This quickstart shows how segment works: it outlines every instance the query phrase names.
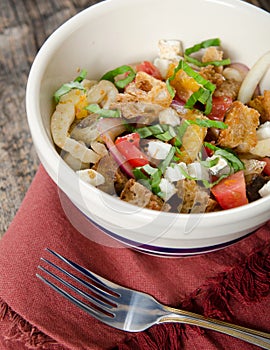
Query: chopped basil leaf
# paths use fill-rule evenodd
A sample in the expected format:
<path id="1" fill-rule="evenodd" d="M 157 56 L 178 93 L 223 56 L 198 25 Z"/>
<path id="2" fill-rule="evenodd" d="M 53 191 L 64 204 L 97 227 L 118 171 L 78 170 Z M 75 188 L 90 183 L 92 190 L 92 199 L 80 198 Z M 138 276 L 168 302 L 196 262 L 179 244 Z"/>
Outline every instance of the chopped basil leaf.
<path id="1" fill-rule="evenodd" d="M 226 123 L 219 121 L 207 119 L 201 119 L 197 118 L 196 120 L 189 120 L 189 121 L 190 124 L 194 124 L 203 127 L 210 128 L 212 127 L 220 129 L 227 129 L 228 127 L 228 125 Z"/>
<path id="2" fill-rule="evenodd" d="M 146 138 L 153 135 L 149 128 L 150 127 L 144 127 L 136 129 L 135 128 L 135 132 L 137 132 L 140 136 L 142 138 Z"/>
<path id="3" fill-rule="evenodd" d="M 80 75 L 75 78 L 74 81 L 72 81 L 68 83 L 63 84 L 53 95 L 56 103 L 58 103 L 59 102 L 61 97 L 69 92 L 73 89 L 85 90 L 85 89 L 81 83 L 85 78 L 87 76 L 87 72 L 84 68 L 80 73 Z"/>
<path id="4" fill-rule="evenodd" d="M 133 173 L 137 181 L 138 180 L 142 180 L 140 179 L 147 180 L 148 180 L 148 178 L 146 174 L 141 170 L 143 168 L 141 167 L 137 167 L 133 169 Z"/>
<path id="5" fill-rule="evenodd" d="M 210 160 L 200 161 L 200 162 L 204 167 L 209 168 L 213 167 L 214 166 L 219 162 L 219 158 L 217 156 L 217 158 Z"/>
<path id="6" fill-rule="evenodd" d="M 166 81 L 167 89 L 169 85 L 170 87 L 170 82 L 174 79 L 177 73 L 181 69 L 183 69 L 187 75 L 193 78 L 197 83 L 201 85 L 198 91 L 194 92 L 187 101 L 185 105 L 186 108 L 192 109 L 197 101 L 205 105 L 205 110 L 204 112 L 206 115 L 210 113 L 212 108 L 212 95 L 216 88 L 214 84 L 204 78 L 197 72 L 192 69 L 184 60 L 180 60 L 178 66 L 174 69 L 174 73 Z M 171 94 L 174 98 L 175 92 L 173 89 L 173 94 Z"/>
<path id="7" fill-rule="evenodd" d="M 162 133 L 167 130 L 163 128 L 165 127 L 164 126 L 159 124 L 154 124 L 156 125 L 152 125 L 148 127 L 149 129 L 150 132 L 151 130 L 152 135 L 157 135 Z"/>
<path id="8" fill-rule="evenodd" d="M 85 90 L 85 89 L 81 83 L 77 81 L 73 81 L 73 82 L 63 84 L 54 94 L 54 98 L 56 103 L 58 103 L 59 102 L 61 97 L 69 92 L 73 89 Z"/>
<path id="9" fill-rule="evenodd" d="M 206 62 L 202 62 L 192 57 L 185 55 L 184 56 L 187 62 L 191 63 L 199 67 L 205 67 L 209 65 L 216 66 L 216 67 L 228 65 L 232 62 L 231 61 L 229 58 L 222 60 L 210 61 Z"/>
<path id="10" fill-rule="evenodd" d="M 244 163 L 230 150 L 226 150 L 218 147 L 210 143 L 206 142 L 204 142 L 204 145 L 215 152 L 215 155 L 219 155 L 226 159 L 231 167 L 233 168 L 234 172 L 245 169 Z"/>
<path id="11" fill-rule="evenodd" d="M 156 138 L 160 140 L 165 142 L 169 141 L 173 138 L 175 137 L 169 132 L 171 131 L 167 131 L 161 134 L 156 135 Z"/>
<path id="12" fill-rule="evenodd" d="M 79 82 L 79 83 L 83 81 L 86 77 L 87 76 L 87 72 L 84 68 L 80 73 L 80 75 L 74 79 L 75 82 Z"/>
<path id="13" fill-rule="evenodd" d="M 133 81 L 136 75 L 135 71 L 129 66 L 125 65 L 124 65 L 117 68 L 106 73 L 102 76 L 100 80 L 108 80 L 114 83 L 116 87 L 122 89 L 126 86 L 131 82 Z M 128 74 L 125 78 L 117 80 L 115 79 L 116 77 L 121 75 L 125 73 L 129 73 Z"/>
<path id="14" fill-rule="evenodd" d="M 138 167 L 133 169 L 133 173 L 137 181 L 156 194 L 160 191 L 159 185 L 161 180 L 161 172 L 159 168 L 155 168 L 153 167 L 148 164 L 145 165 L 141 167 Z"/>
<path id="15" fill-rule="evenodd" d="M 184 57 L 187 62 L 191 63 L 200 67 L 204 67 L 208 65 L 220 66 L 227 65 L 231 63 L 230 59 L 218 60 L 214 61 L 202 62 L 192 57 L 190 57 L 191 54 L 197 52 L 203 48 L 207 48 L 211 46 L 219 46 L 220 44 L 220 39 L 218 38 L 213 38 L 215 39 L 210 39 L 203 41 L 202 42 L 191 47 L 186 49 L 184 53 Z"/>
<path id="16" fill-rule="evenodd" d="M 86 105 L 85 109 L 93 113 L 99 114 L 101 116 L 99 117 L 108 118 L 119 118 L 120 116 L 120 111 L 118 110 L 113 110 L 100 108 L 98 104 L 91 104 L 87 106 Z"/>
<path id="17" fill-rule="evenodd" d="M 171 148 L 168 153 L 168 154 L 164 160 L 160 163 L 159 163 L 158 167 L 161 171 L 163 174 L 173 159 L 175 152 L 175 147 L 171 147 Z"/>

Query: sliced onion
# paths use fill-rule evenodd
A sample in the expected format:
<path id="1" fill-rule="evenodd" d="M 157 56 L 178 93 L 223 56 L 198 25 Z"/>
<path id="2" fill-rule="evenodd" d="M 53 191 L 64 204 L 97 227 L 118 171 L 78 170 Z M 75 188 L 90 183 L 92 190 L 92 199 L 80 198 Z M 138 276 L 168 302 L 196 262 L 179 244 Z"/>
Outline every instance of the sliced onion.
<path id="1" fill-rule="evenodd" d="M 238 100 L 245 104 L 251 100 L 257 86 L 265 74 L 269 67 L 270 63 L 270 51 L 269 51 L 261 57 L 253 66 L 248 72 L 241 85 L 238 96 Z"/>
<path id="2" fill-rule="evenodd" d="M 102 138 L 110 152 L 113 157 L 123 172 L 126 173 L 128 177 L 134 178 L 133 170 L 131 166 L 118 150 L 114 143 L 115 138 L 119 135 L 125 131 L 125 127 L 121 118 L 101 118 L 98 122 L 97 128 Z"/>
<path id="3" fill-rule="evenodd" d="M 228 69 L 232 69 L 236 70 L 240 75 L 241 76 L 241 80 L 243 81 L 249 71 L 249 67 L 242 63 L 236 62 L 231 63 L 228 67 Z M 224 70 L 224 73 L 227 69 L 226 67 Z"/>

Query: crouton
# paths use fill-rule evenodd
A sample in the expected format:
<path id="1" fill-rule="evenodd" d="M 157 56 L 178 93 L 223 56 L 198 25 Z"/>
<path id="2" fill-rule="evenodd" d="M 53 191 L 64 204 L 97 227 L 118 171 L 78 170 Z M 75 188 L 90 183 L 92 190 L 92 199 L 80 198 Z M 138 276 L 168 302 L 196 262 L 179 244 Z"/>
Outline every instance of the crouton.
<path id="1" fill-rule="evenodd" d="M 217 72 L 216 68 L 212 65 L 207 65 L 209 66 L 203 67 L 200 71 L 200 75 L 205 79 L 209 81 L 213 84 L 216 85 L 216 88 L 220 86 L 221 86 L 225 79 L 221 73 Z"/>
<path id="2" fill-rule="evenodd" d="M 120 199 L 134 205 L 141 207 L 159 211 L 170 211 L 170 205 L 164 202 L 161 198 L 154 194 L 148 189 L 144 186 L 137 182 L 133 179 L 130 179 L 126 184 L 122 192 L 121 191 Z"/>
<path id="3" fill-rule="evenodd" d="M 154 103 L 159 105 L 165 108 L 169 107 L 172 101 L 172 97 L 169 92 L 167 88 L 166 83 L 160 80 L 153 77 L 145 72 L 139 71 L 136 75 L 135 80 L 131 83 L 125 88 L 125 92 L 122 94 L 118 94 L 116 101 L 119 102 L 137 102 Z"/>
<path id="4" fill-rule="evenodd" d="M 206 212 L 209 205 L 214 205 L 210 201 L 210 197 L 209 193 L 198 186 L 195 180 L 184 179 L 177 182 L 177 195 L 179 198 L 180 203 L 177 208 L 179 213 L 202 213 Z"/>
<path id="5" fill-rule="evenodd" d="M 233 79 L 226 79 L 221 84 L 217 86 L 215 91 L 214 92 L 214 96 L 218 97 L 222 97 L 224 96 L 232 98 L 232 100 L 236 100 L 240 89 L 241 84 L 242 83 Z"/>
<path id="6" fill-rule="evenodd" d="M 265 90 L 263 96 L 258 96 L 254 99 L 249 102 L 248 105 L 253 108 L 257 110 L 260 114 L 260 119 L 261 123 L 263 123 L 267 121 L 270 121 L 270 90 Z"/>
<path id="7" fill-rule="evenodd" d="M 225 114 L 224 122 L 228 125 L 228 128 L 221 130 L 219 136 L 218 140 L 218 144 L 222 147 L 226 147 L 234 149 L 241 153 L 248 153 L 252 148 L 256 146 L 257 142 L 256 130 L 259 124 L 259 113 L 255 109 L 247 107 L 239 101 L 234 101 Z"/>

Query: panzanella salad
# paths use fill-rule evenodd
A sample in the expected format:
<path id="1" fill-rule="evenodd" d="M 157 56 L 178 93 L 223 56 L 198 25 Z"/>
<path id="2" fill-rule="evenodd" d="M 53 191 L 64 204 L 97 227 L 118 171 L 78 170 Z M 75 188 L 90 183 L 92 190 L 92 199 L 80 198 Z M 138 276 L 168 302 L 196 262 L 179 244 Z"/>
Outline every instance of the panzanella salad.
<path id="1" fill-rule="evenodd" d="M 261 92 L 258 84 L 268 68 L 270 60 L 267 54 L 250 69 L 243 64 L 232 62 L 224 53 L 219 38 L 213 38 L 184 49 L 181 40 L 159 40 L 158 45 L 158 56 L 152 61 L 144 61 L 134 65 L 124 65 L 107 72 L 97 81 L 88 79 L 86 70 L 82 70 L 77 78 L 62 85 L 54 94 L 56 107 L 51 119 L 51 131 L 54 142 L 64 159 L 85 182 L 134 205 L 155 210 L 183 213 L 212 212 L 241 206 L 270 194 L 270 91 Z"/>

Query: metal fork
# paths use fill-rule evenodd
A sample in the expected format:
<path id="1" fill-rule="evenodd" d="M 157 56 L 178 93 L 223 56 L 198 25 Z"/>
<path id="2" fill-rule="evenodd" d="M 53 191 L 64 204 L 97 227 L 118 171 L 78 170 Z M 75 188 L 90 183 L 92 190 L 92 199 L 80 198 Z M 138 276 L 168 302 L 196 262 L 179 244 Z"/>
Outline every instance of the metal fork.
<path id="1" fill-rule="evenodd" d="M 67 299 L 100 321 L 112 327 L 129 332 L 136 332 L 145 330 L 156 324 L 175 322 L 183 323 L 201 327 L 208 329 L 217 331 L 240 339 L 265 349 L 270 349 L 270 334 L 202 316 L 197 314 L 169 307 L 161 304 L 151 296 L 147 294 L 126 288 L 111 282 L 55 252 L 47 248 L 46 250 L 70 267 L 75 274 L 70 272 L 45 258 L 40 258 L 43 262 L 50 266 L 50 270 L 55 269 L 74 283 L 71 283 L 40 265 L 38 268 L 43 271 L 47 278 L 43 277 L 40 273 L 36 276 Z M 56 284 L 49 280 L 57 281 Z M 78 285 L 83 286 L 78 289 Z M 65 289 L 69 289 L 68 293 Z"/>

